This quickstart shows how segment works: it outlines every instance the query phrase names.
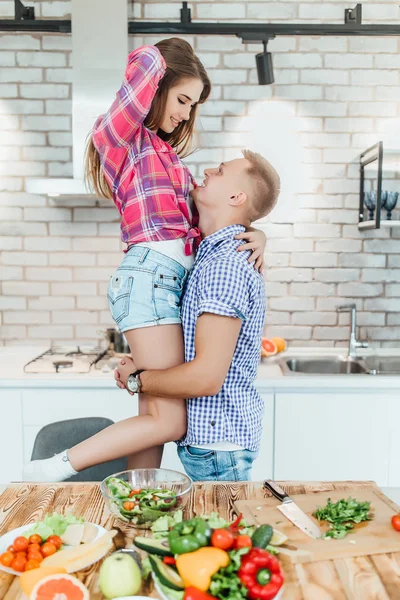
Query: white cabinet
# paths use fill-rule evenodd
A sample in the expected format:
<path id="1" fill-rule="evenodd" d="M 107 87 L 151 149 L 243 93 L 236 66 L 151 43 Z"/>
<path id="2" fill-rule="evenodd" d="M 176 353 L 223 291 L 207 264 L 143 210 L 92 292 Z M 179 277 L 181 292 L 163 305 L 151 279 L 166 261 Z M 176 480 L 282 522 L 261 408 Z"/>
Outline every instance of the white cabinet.
<path id="1" fill-rule="evenodd" d="M 263 420 L 263 431 L 260 450 L 259 454 L 256 460 L 254 461 L 251 475 L 252 481 L 261 481 L 273 477 L 273 460 L 274 424 L 274 394 L 262 394 L 265 405 L 265 410 Z"/>
<path id="2" fill-rule="evenodd" d="M 388 485 L 389 456 L 390 440 L 389 432 L 390 424 L 389 404 L 387 395 L 375 392 L 317 391 L 313 390 L 308 393 L 276 393 L 274 480 L 304 480 L 308 481 L 345 480 L 374 480 L 380 485 Z M 397 460 L 400 453 L 400 442 L 397 437 Z M 397 480 L 399 480 L 399 470 L 397 470 Z"/>
<path id="3" fill-rule="evenodd" d="M 22 422 L 22 407 L 21 394 L 20 390 L 4 389 L 0 391 L 0 409 L 1 413 L 0 424 L 0 483 L 4 484 L 14 479 L 16 474 L 21 472 L 23 461 L 23 446 L 22 441 L 23 437 Z"/>
<path id="4" fill-rule="evenodd" d="M 389 425 L 388 429 L 389 445 L 390 449 L 389 454 L 388 486 L 395 487 L 400 487 L 400 430 L 399 426 L 400 418 L 400 393 L 388 395 L 387 399 L 388 403 L 388 411 Z"/>
<path id="5" fill-rule="evenodd" d="M 84 388 L 67 387 L 57 388 L 50 389 L 31 389 L 22 391 L 23 410 L 24 461 L 29 461 L 36 436 L 38 432 L 43 426 L 53 422 L 70 419 L 89 417 L 104 417 L 109 418 L 115 422 L 138 415 L 138 396 L 130 396 L 127 392 L 118 389 Z M 175 443 L 170 443 L 165 445 L 162 466 L 166 468 L 182 470 L 182 466 L 177 455 Z"/>

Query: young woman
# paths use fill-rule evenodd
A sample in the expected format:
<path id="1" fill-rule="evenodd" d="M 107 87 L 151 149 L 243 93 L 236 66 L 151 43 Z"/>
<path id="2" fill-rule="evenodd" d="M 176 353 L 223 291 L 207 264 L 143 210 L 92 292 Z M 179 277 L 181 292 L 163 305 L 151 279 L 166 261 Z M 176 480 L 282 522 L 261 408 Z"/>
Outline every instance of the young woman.
<path id="1" fill-rule="evenodd" d="M 126 254 L 115 275 L 110 278 L 108 296 L 112 316 L 129 343 L 132 355 L 139 369 L 165 369 L 185 362 L 179 305 L 186 277 L 193 263 L 195 250 L 201 239 L 196 210 L 188 195 L 195 182 L 181 158 L 189 152 L 193 136 L 197 106 L 205 102 L 210 95 L 211 85 L 205 69 L 188 42 L 175 37 L 158 42 L 155 46 L 140 47 L 129 55 L 124 81 L 109 111 L 96 121 L 87 149 L 87 179 L 98 196 L 112 199 L 121 215 L 122 240 L 127 244 Z M 60 481 L 87 467 L 127 455 L 129 468 L 160 467 L 164 442 L 180 439 L 186 430 L 186 409 L 182 400 L 167 399 L 140 394 L 139 416 L 119 422 L 77 445 L 49 459 L 29 463 L 24 470 L 24 481 Z M 255 268 L 261 268 L 265 234 L 251 230 L 239 236 L 249 241 L 240 249 L 254 249 L 250 260 L 255 260 Z"/>

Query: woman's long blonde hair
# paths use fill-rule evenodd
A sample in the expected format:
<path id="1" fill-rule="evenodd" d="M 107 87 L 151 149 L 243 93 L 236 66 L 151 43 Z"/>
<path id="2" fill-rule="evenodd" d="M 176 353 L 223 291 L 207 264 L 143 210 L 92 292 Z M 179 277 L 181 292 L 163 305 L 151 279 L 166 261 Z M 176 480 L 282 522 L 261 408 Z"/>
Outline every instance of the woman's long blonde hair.
<path id="1" fill-rule="evenodd" d="M 165 109 L 169 90 L 177 85 L 183 79 L 191 78 L 200 79 L 204 85 L 198 104 L 204 103 L 209 97 L 211 90 L 211 84 L 205 69 L 201 62 L 195 54 L 190 44 L 183 39 L 175 38 L 169 38 L 155 44 L 164 58 L 167 66 L 166 72 L 160 83 L 149 112 L 144 122 L 145 126 L 152 130 L 157 130 L 159 137 L 175 148 L 179 156 L 184 157 L 190 153 L 190 148 L 194 133 L 194 129 L 197 110 L 197 105 L 192 108 L 188 121 L 182 121 L 171 133 L 166 133 L 159 129 Z M 105 177 L 99 154 L 94 145 L 91 132 L 87 141 L 85 164 L 85 180 L 88 187 L 96 196 L 112 199 L 112 191 Z"/>

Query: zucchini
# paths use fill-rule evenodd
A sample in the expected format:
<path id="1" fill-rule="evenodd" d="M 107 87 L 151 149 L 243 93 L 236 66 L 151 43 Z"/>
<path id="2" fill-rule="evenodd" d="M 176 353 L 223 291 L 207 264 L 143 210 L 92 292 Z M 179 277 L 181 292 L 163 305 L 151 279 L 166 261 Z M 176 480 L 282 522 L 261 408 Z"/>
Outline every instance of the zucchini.
<path id="1" fill-rule="evenodd" d="M 173 590 L 178 591 L 184 591 L 184 583 L 182 579 L 177 571 L 171 567 L 163 563 L 161 557 L 149 555 L 149 559 L 154 573 L 161 584 Z"/>
<path id="2" fill-rule="evenodd" d="M 134 538 L 134 544 L 140 549 L 145 551 L 149 554 L 163 556 L 173 556 L 173 553 L 169 549 L 161 540 L 147 537 L 138 536 Z"/>
<path id="3" fill-rule="evenodd" d="M 256 529 L 252 536 L 252 547 L 258 547 L 264 549 L 268 546 L 272 537 L 273 533 L 273 529 L 271 525 L 267 524 L 263 524 Z"/>

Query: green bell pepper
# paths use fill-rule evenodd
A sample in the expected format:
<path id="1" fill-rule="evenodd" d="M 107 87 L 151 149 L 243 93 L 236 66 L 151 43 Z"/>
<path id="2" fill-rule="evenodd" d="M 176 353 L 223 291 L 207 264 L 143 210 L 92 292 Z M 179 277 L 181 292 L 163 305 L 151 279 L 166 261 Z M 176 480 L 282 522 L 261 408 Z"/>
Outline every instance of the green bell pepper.
<path id="1" fill-rule="evenodd" d="M 171 552 L 175 554 L 183 554 L 193 552 L 204 546 L 209 545 L 211 537 L 211 530 L 207 522 L 201 518 L 195 517 L 196 518 L 176 524 L 168 534 L 168 539 Z"/>
<path id="2" fill-rule="evenodd" d="M 106 485 L 111 495 L 115 498 L 128 498 L 131 492 L 131 488 L 128 483 L 121 479 L 114 477 L 109 477 L 106 481 Z"/>

